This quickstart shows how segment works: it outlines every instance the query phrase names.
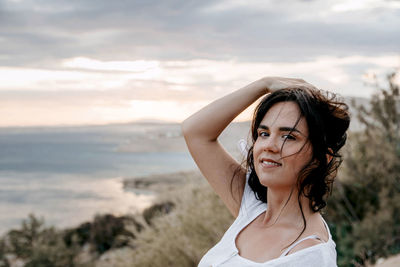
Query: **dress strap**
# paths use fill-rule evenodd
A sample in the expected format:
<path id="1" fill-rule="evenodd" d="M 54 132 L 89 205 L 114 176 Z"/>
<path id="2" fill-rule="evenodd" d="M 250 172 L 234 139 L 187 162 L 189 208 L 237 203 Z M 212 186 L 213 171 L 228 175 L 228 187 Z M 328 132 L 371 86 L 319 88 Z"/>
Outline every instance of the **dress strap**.
<path id="1" fill-rule="evenodd" d="M 328 240 L 332 239 L 332 238 L 329 228 L 328 224 L 326 222 L 322 216 L 321 215 L 322 219 L 322 220 L 325 226 L 326 230 L 328 234 Z"/>
<path id="2" fill-rule="evenodd" d="M 285 256 L 297 245 L 303 241 L 310 239 L 315 239 L 322 240 L 316 235 L 312 235 L 308 236 L 297 241 L 287 248 L 280 256 L 280 257 L 284 257 Z"/>

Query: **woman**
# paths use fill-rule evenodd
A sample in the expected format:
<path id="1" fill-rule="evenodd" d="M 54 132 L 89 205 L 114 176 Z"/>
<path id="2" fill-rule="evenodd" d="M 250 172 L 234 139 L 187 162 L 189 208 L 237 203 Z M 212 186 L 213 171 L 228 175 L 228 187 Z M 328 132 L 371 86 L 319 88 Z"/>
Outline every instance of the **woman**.
<path id="1" fill-rule="evenodd" d="M 190 152 L 202 173 L 236 219 L 218 244 L 213 247 L 200 261 L 199 266 L 336 266 L 336 257 L 335 244 L 331 236 L 327 225 L 319 212 L 326 204 L 325 200 L 341 160 L 338 152 L 345 142 L 350 119 L 347 110 L 347 105 L 327 96 L 310 84 L 303 80 L 277 77 L 267 77 L 256 81 L 208 105 L 184 121 L 182 125 L 183 134 Z M 266 94 L 255 110 L 251 128 L 252 141 L 247 156 L 247 164 L 244 168 L 224 150 L 217 138 L 232 120 L 250 105 Z"/>

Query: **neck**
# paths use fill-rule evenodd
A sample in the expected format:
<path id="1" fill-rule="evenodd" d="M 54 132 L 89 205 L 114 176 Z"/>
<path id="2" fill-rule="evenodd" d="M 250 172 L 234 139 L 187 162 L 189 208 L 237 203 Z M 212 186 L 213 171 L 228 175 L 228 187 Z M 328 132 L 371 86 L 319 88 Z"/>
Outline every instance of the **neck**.
<path id="1" fill-rule="evenodd" d="M 263 225 L 267 227 L 277 224 L 281 224 L 290 225 L 296 227 L 303 227 L 304 223 L 300 207 L 298 200 L 298 192 L 295 188 L 287 190 L 274 190 L 268 187 L 268 193 L 267 197 L 268 205 L 265 215 L 262 221 Z M 306 220 L 311 216 L 317 214 L 310 209 L 309 203 L 309 199 L 304 196 L 300 196 L 300 201 L 302 208 L 303 213 Z"/>

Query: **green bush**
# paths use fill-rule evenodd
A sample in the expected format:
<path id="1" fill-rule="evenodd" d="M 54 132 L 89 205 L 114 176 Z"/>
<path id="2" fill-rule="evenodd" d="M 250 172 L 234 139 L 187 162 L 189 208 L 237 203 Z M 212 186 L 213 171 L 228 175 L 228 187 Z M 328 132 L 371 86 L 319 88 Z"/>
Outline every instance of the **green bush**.
<path id="1" fill-rule="evenodd" d="M 101 254 L 108 250 L 112 248 L 116 248 L 121 247 L 128 245 L 130 238 L 134 238 L 133 234 L 125 229 L 125 225 L 124 221 L 128 218 L 122 217 L 118 217 L 108 214 L 109 215 L 96 216 L 92 224 L 91 228 L 90 243 L 95 251 Z M 127 238 L 121 238 L 125 236 Z"/>
<path id="2" fill-rule="evenodd" d="M 145 221 L 148 225 L 152 225 L 152 221 L 156 218 L 160 216 L 162 216 L 171 212 L 175 206 L 173 202 L 169 201 L 168 201 L 161 203 L 157 203 L 151 206 L 143 211 L 143 217 Z"/>
<path id="3" fill-rule="evenodd" d="M 45 227 L 44 221 L 31 214 L 28 219 L 24 220 L 20 228 L 10 230 L 0 241 L 0 266 L 5 267 L 10 265 L 9 257 L 22 260 L 26 267 L 48 267 L 52 266 L 57 267 L 80 266 L 84 267 L 92 266 L 94 261 L 102 254 L 110 249 L 128 246 L 135 237 L 131 231 L 128 231 L 126 225 L 139 232 L 143 229 L 143 226 L 132 217 L 127 216 L 117 217 L 109 214 L 96 216 L 93 222 L 84 223 L 76 228 L 64 230 L 57 230 L 53 227 Z"/>
<path id="4" fill-rule="evenodd" d="M 337 246 L 339 266 L 362 266 L 368 263 L 373 263 L 379 258 L 395 254 L 400 252 L 400 105 L 399 87 L 394 83 L 395 74 L 388 75 L 388 89 L 382 88 L 370 99 L 370 109 L 363 106 L 357 107 L 359 120 L 364 127 L 362 131 L 350 134 L 345 156 L 344 169 L 340 173 L 340 179 L 336 184 L 336 189 L 328 203 L 327 215 L 332 227 Z"/>
<path id="5" fill-rule="evenodd" d="M 74 266 L 73 260 L 78 251 L 71 248 L 67 248 L 60 233 L 55 230 L 54 227 L 45 227 L 43 219 L 39 219 L 33 215 L 30 214 L 28 219 L 24 220 L 23 221 L 20 229 L 14 229 L 9 231 L 2 241 L 2 255 L 8 254 L 13 255 L 25 262 L 25 266 L 29 267 L 60 266 Z M 3 261 L 6 263 L 5 256 Z M 3 264 L 3 266 L 7 266 L 7 264 Z"/>

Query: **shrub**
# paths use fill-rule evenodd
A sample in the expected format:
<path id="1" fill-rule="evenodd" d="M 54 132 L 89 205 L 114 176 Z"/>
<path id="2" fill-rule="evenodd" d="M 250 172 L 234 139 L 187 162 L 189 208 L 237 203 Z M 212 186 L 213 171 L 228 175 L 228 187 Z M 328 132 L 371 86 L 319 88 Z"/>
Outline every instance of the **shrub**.
<path id="1" fill-rule="evenodd" d="M 158 217 L 162 216 L 171 212 L 174 207 L 175 206 L 173 202 L 169 201 L 168 201 L 161 203 L 157 203 L 151 206 L 143 211 L 143 217 L 145 221 L 148 225 L 151 225 L 153 220 L 154 219 Z"/>
<path id="2" fill-rule="evenodd" d="M 124 221 L 126 220 L 126 217 L 117 217 L 113 215 L 107 214 L 109 215 L 96 216 L 91 226 L 90 243 L 92 246 L 92 248 L 100 254 L 101 254 L 110 249 L 120 247 L 126 246 L 129 242 L 129 238 L 134 238 L 133 234 L 125 229 Z M 129 237 L 125 239 L 121 238 L 122 236 Z"/>
<path id="3" fill-rule="evenodd" d="M 24 220 L 23 221 L 20 229 L 14 229 L 8 232 L 2 241 L 3 251 L 8 254 L 13 255 L 20 259 L 24 260 L 26 267 L 34 266 L 36 267 L 47 266 L 74 266 L 73 260 L 77 252 L 76 250 L 67 248 L 60 233 L 55 230 L 54 227 L 45 227 L 44 220 L 36 217 L 32 214 L 30 214 L 28 219 Z"/>
<path id="4" fill-rule="evenodd" d="M 327 213 L 337 245 L 339 266 L 357 266 L 375 262 L 379 257 L 385 257 L 400 252 L 400 105 L 399 87 L 394 82 L 395 74 L 390 74 L 388 78 L 388 89 L 382 88 L 371 98 L 369 110 L 363 106 L 357 107 L 359 120 L 364 127 L 360 132 L 352 133 L 349 137 L 349 145 L 345 155 L 344 170 L 340 173 L 341 178 L 336 185 L 337 189 L 329 201 Z"/>
<path id="5" fill-rule="evenodd" d="M 128 257 L 122 258 L 115 261 L 114 266 L 150 266 L 154 267 L 163 266 L 197 266 L 201 258 L 213 245 L 219 241 L 223 234 L 232 222 L 233 218 L 220 199 L 205 182 L 188 184 L 179 190 L 176 197 L 173 200 L 175 207 L 172 211 L 164 216 L 154 218 L 153 223 L 141 232 L 134 241 L 135 248 Z"/>

